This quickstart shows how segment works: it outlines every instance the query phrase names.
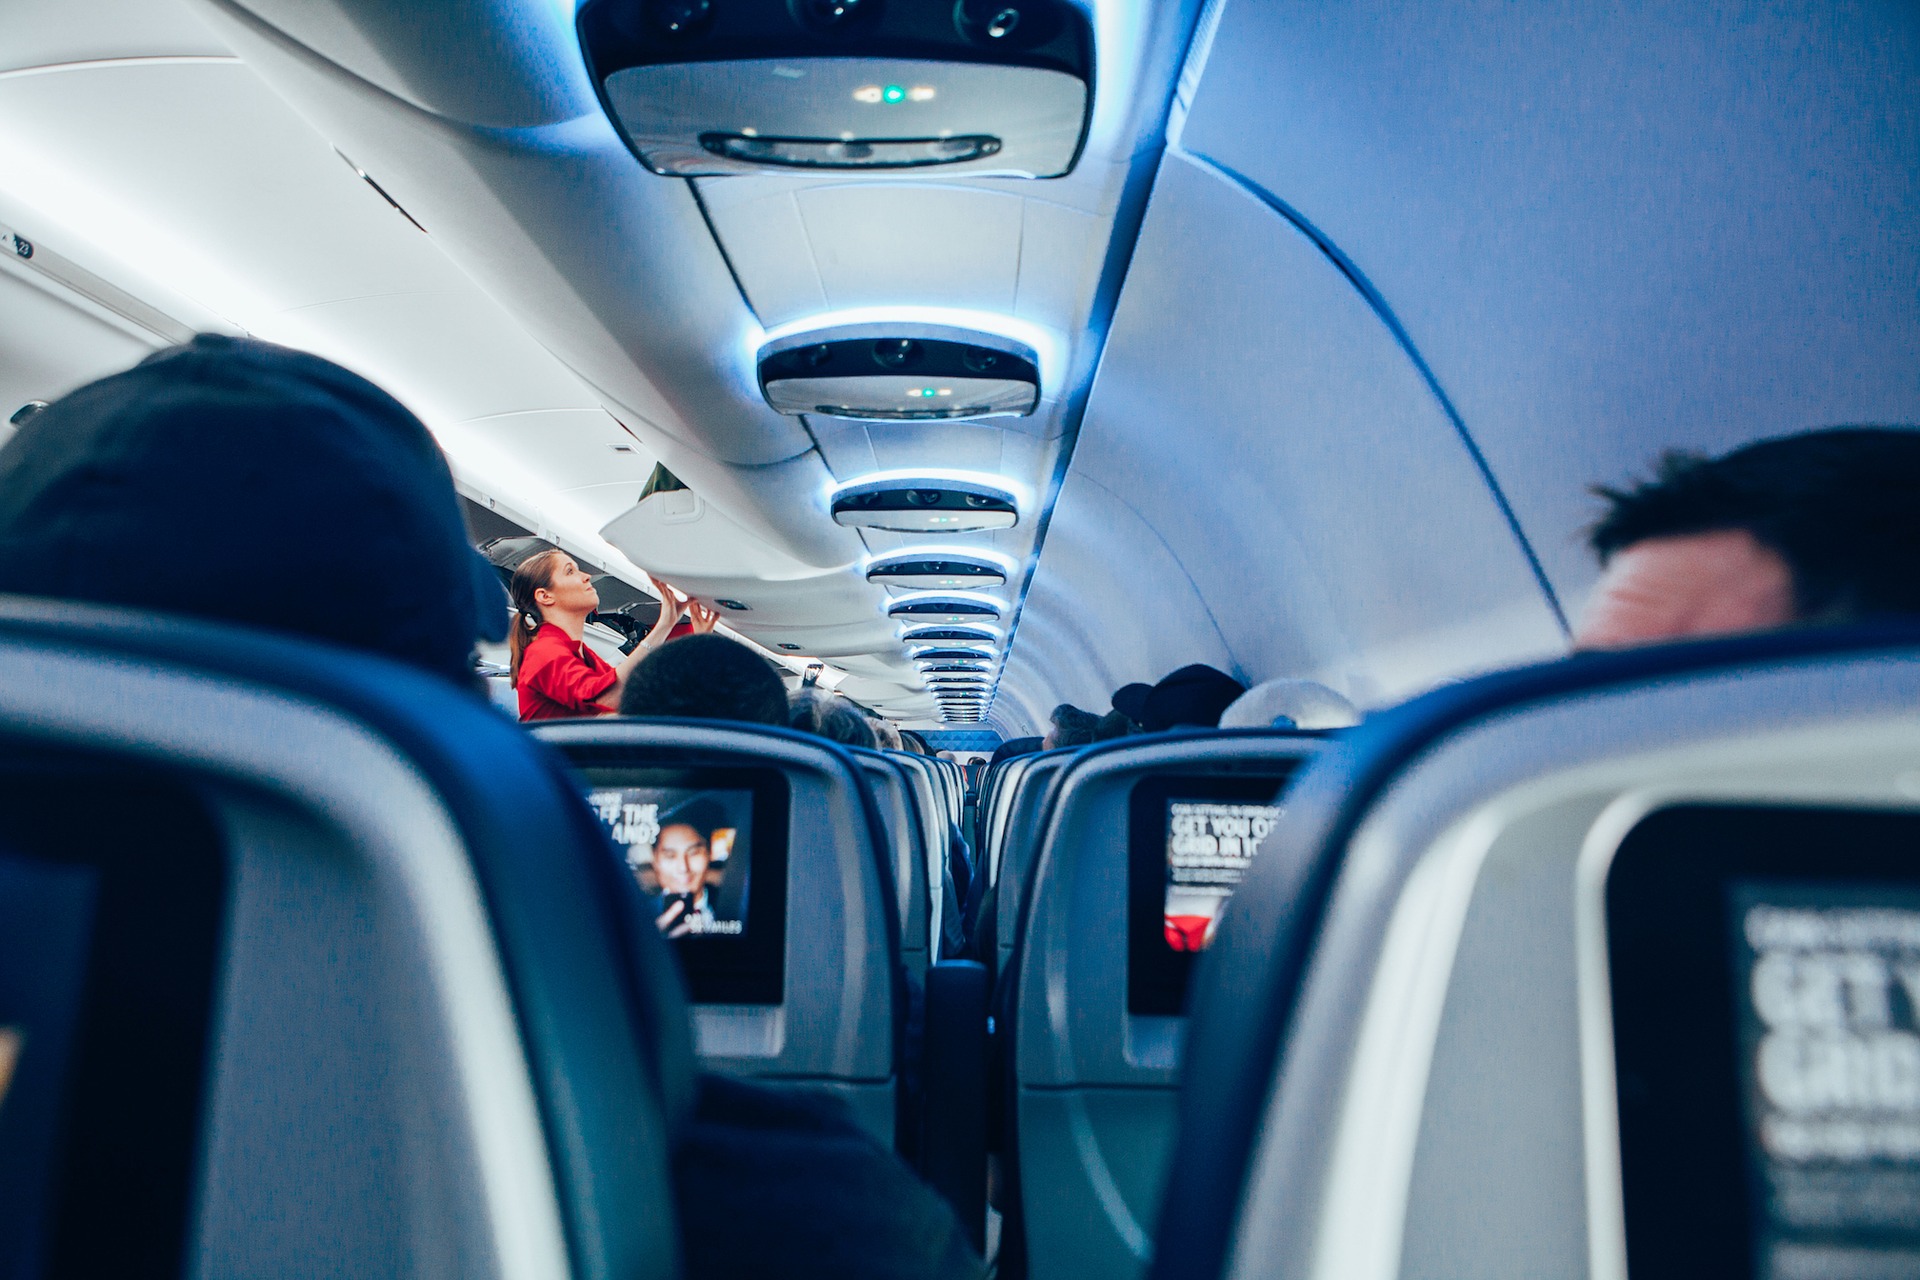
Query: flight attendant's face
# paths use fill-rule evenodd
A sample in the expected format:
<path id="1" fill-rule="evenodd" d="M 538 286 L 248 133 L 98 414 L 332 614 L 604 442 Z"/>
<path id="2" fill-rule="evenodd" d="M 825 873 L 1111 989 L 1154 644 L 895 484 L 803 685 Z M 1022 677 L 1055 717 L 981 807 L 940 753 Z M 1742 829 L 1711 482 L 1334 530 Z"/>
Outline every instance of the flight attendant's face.
<path id="1" fill-rule="evenodd" d="M 652 864 L 664 894 L 695 894 L 703 887 L 711 855 L 707 840 L 698 830 L 686 824 L 672 824 L 662 828 L 654 844 Z"/>
<path id="2" fill-rule="evenodd" d="M 535 599 L 543 611 L 553 609 L 565 613 L 586 614 L 599 606 L 599 597 L 589 574 L 570 558 L 562 557 L 556 566 L 549 586 L 535 591 Z"/>

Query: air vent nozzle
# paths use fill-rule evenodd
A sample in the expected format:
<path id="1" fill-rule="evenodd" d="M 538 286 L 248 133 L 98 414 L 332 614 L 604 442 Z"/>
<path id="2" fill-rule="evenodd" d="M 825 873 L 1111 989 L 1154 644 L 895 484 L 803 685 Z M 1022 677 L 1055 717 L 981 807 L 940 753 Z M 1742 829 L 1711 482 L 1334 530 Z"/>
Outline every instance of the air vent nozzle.
<path id="1" fill-rule="evenodd" d="M 771 408 L 790 415 L 810 414 L 867 421 L 930 421 L 1028 415 L 1038 406 L 1041 376 L 1034 351 L 1003 337 L 929 325 L 865 326 L 793 335 L 763 347 L 757 361 L 761 390 Z"/>
<path id="2" fill-rule="evenodd" d="M 1093 37 L 1087 14 L 1070 0 L 654 0 L 585 0 L 577 24 L 586 61 L 609 114 L 642 164 L 657 174 L 685 177 L 760 171 L 781 167 L 891 173 L 923 171 L 1034 178 L 1059 176 L 1071 170 L 1083 141 L 1092 97 Z"/>
<path id="3" fill-rule="evenodd" d="M 831 502 L 834 522 L 849 527 L 916 533 L 956 533 L 1008 528 L 1017 524 L 1018 514 L 1011 494 L 980 485 L 929 479 L 862 483 L 841 489 Z"/>
<path id="4" fill-rule="evenodd" d="M 992 601 L 962 596 L 941 596 L 929 598 L 911 597 L 898 601 L 889 608 L 888 615 L 893 618 L 914 621 L 964 623 L 971 621 L 994 621 L 1002 615 L 999 605 Z"/>
<path id="5" fill-rule="evenodd" d="M 871 563 L 866 572 L 867 581 L 895 587 L 948 590 L 985 588 L 1002 585 L 1006 580 L 1005 570 L 990 560 L 960 555 L 940 556 L 909 553 L 884 558 Z"/>
<path id="6" fill-rule="evenodd" d="M 932 626 L 911 629 L 902 635 L 902 640 L 907 643 L 942 642 L 967 642 L 993 644 L 1000 639 L 995 632 L 979 628 Z"/>

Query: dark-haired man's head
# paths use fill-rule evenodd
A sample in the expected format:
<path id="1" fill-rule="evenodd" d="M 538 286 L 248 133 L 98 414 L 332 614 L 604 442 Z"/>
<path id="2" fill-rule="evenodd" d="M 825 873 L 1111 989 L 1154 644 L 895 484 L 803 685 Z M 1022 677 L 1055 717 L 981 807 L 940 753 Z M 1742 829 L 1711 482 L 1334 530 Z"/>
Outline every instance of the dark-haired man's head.
<path id="1" fill-rule="evenodd" d="M 629 675 L 621 696 L 620 714 L 631 716 L 726 720 L 781 726 L 787 723 L 786 688 L 770 663 L 750 648 L 726 636 L 710 633 L 685 636 L 665 643 L 641 661 Z"/>
<path id="2" fill-rule="evenodd" d="M 1136 723 L 1123 712 L 1116 709 L 1099 718 L 1093 733 L 1093 740 L 1097 742 L 1113 740 L 1134 734 L 1140 731 Z"/>
<path id="3" fill-rule="evenodd" d="M 1099 720 L 1096 716 L 1071 704 L 1056 705 L 1050 716 L 1050 728 L 1044 739 L 1044 749 L 1053 749 L 1084 746 L 1092 743 Z"/>
<path id="4" fill-rule="evenodd" d="M 469 546 L 448 467 L 429 432 L 412 413 L 367 380 L 319 357 L 251 340 L 204 335 L 73 392 L 29 419 L 0 453 L 0 590 L 127 606 L 275 629 L 383 654 L 462 682 L 469 681 L 474 640 L 505 636 L 505 599 L 493 572 Z"/>
<path id="5" fill-rule="evenodd" d="M 1576 647 L 1603 648 L 1803 624 L 1832 624 L 1879 617 L 1920 616 L 1920 430 L 1845 426 L 1765 440 L 1714 458 L 1672 453 L 1661 458 L 1651 479 L 1626 488 L 1596 488 L 1609 509 L 1590 531 L 1590 543 L 1604 570 L 1575 633 Z"/>
<path id="6" fill-rule="evenodd" d="M 843 698 L 816 688 L 798 690 L 790 697 L 789 727 L 846 745 L 870 749 L 876 748 L 877 743 L 872 724 L 857 708 Z"/>

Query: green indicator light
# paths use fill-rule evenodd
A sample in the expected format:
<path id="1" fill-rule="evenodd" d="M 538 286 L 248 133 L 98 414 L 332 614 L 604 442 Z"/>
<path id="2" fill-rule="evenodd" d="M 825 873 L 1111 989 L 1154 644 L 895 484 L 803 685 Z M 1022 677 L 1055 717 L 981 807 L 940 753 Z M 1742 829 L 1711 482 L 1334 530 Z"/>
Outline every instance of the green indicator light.
<path id="1" fill-rule="evenodd" d="M 883 89 L 882 96 L 884 101 L 890 104 L 898 103 L 906 99 L 906 91 L 899 85 L 888 85 Z"/>

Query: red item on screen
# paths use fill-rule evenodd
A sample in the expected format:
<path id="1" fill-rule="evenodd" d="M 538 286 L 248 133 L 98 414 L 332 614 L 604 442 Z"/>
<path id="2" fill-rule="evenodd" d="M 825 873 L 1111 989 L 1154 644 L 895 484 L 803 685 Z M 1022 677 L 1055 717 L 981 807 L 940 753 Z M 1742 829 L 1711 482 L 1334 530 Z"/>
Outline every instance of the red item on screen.
<path id="1" fill-rule="evenodd" d="M 1179 952 L 1197 952 L 1205 949 L 1208 933 L 1213 923 L 1212 917 L 1205 915 L 1164 916 L 1165 938 L 1170 949 Z"/>

